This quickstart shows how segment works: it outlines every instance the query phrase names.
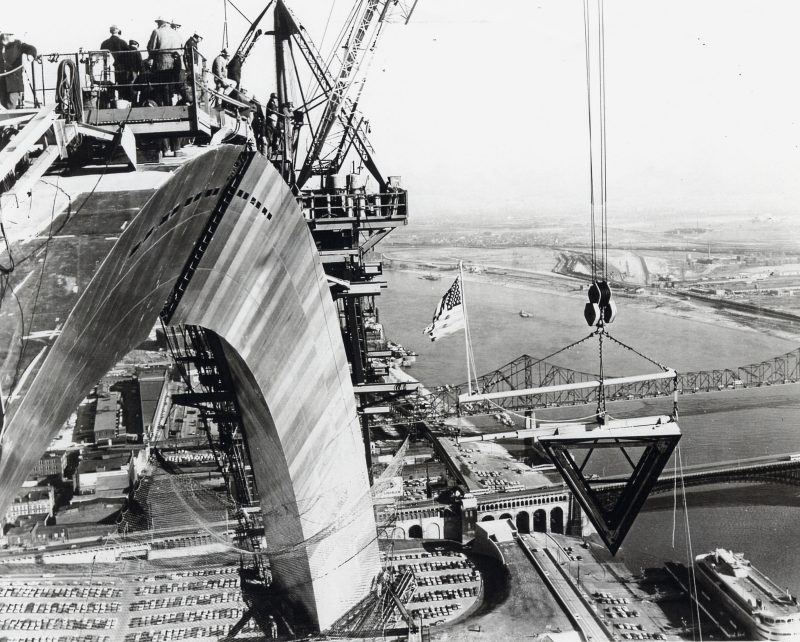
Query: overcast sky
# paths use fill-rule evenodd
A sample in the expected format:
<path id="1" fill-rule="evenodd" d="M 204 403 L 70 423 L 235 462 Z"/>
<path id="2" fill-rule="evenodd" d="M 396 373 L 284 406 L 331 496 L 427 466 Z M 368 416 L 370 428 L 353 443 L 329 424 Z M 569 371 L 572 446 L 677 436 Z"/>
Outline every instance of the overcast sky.
<path id="1" fill-rule="evenodd" d="M 399 174 L 412 192 L 413 215 L 426 218 L 465 211 L 495 216 L 587 212 L 589 194 L 588 147 L 583 5 L 577 0 L 420 0 L 410 25 L 387 26 L 365 90 L 363 106 L 372 123 L 372 138 L 383 174 Z M 732 212 L 792 216 L 800 199 L 800 85 L 798 81 L 800 5 L 796 0 L 607 0 L 605 12 L 609 217 L 685 215 Z M 45 52 L 97 47 L 114 21 L 127 37 L 145 43 L 159 13 L 182 23 L 184 38 L 196 30 L 206 37 L 201 49 L 210 59 L 219 51 L 223 28 L 223 1 L 139 0 L 135 3 L 30 1 L 3 7 L 0 28 L 11 30 Z M 267 79 L 272 51 L 266 39 L 256 47 L 244 71 L 244 83 L 262 94 L 271 90 Z M 319 43 L 331 5 L 330 0 L 296 0 L 289 3 Z M 245 31 L 246 22 L 230 7 L 228 30 L 234 48 Z M 337 0 L 326 40 L 329 44 L 351 2 Z M 265 5 L 259 0 L 240 0 L 235 4 L 252 18 Z"/>

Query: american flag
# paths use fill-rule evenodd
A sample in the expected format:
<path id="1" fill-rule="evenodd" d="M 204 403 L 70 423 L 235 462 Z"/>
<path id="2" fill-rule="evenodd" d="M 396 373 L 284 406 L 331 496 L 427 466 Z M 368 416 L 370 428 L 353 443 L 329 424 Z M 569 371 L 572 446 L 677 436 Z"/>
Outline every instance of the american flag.
<path id="1" fill-rule="evenodd" d="M 453 333 L 465 327 L 465 322 L 460 275 L 438 303 L 431 324 L 423 332 L 431 337 L 432 341 Z"/>

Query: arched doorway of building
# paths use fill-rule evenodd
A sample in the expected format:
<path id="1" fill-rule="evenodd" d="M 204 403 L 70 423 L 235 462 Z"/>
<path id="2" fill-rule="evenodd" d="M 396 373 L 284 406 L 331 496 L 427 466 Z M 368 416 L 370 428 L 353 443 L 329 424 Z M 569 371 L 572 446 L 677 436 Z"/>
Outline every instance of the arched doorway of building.
<path id="1" fill-rule="evenodd" d="M 556 507 L 551 510 L 550 515 L 550 532 L 556 533 L 563 534 L 564 530 L 563 523 L 563 509 L 560 507 Z"/>
<path id="2" fill-rule="evenodd" d="M 533 526 L 534 532 L 547 532 L 547 518 L 546 513 L 543 509 L 539 509 L 534 512 L 533 519 Z"/>
<path id="3" fill-rule="evenodd" d="M 530 514 L 526 511 L 520 511 L 516 517 L 516 526 L 517 530 L 521 533 L 530 533 Z"/>
<path id="4" fill-rule="evenodd" d="M 422 527 L 419 525 L 414 525 L 409 528 L 408 535 L 409 539 L 422 539 L 423 534 L 422 531 Z"/>
<path id="5" fill-rule="evenodd" d="M 490 521 L 494 521 L 494 516 L 490 515 L 486 515 L 482 517 L 480 521 L 485 522 Z"/>
<path id="6" fill-rule="evenodd" d="M 507 513 L 502 513 L 504 514 L 501 514 L 499 519 L 502 520 L 508 520 L 512 519 L 512 518 L 511 514 Z"/>

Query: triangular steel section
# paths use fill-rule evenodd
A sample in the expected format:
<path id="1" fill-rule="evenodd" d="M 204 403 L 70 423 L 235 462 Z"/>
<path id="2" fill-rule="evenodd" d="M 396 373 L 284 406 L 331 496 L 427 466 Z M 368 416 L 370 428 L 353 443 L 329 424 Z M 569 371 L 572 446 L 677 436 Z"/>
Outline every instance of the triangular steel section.
<path id="1" fill-rule="evenodd" d="M 561 435 L 557 434 L 539 437 L 539 442 L 570 488 L 583 509 L 612 554 L 616 553 L 671 455 L 680 438 L 680 431 L 676 423 L 670 422 L 627 428 L 607 429 L 602 427 Z M 601 493 L 591 487 L 570 450 L 592 450 L 601 448 L 614 448 L 621 449 L 644 448 L 639 460 L 620 493 L 613 497 L 607 492 Z"/>

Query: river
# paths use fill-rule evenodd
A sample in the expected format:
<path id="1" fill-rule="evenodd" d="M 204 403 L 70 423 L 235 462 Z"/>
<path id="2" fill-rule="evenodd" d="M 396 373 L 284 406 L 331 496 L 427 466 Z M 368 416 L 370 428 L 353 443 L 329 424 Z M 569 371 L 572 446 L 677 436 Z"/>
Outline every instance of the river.
<path id="1" fill-rule="evenodd" d="M 766 484 L 731 485 L 688 489 L 686 498 L 693 554 L 723 546 L 741 552 L 780 585 L 800 594 L 800 555 L 796 554 L 800 519 L 800 487 Z M 681 451 L 684 465 L 800 451 L 800 383 L 764 388 L 689 395 L 680 397 Z M 493 370 L 523 354 L 541 358 L 590 334 L 581 314 L 586 295 L 582 292 L 550 293 L 469 280 L 465 285 L 475 361 L 479 373 Z M 728 324 L 711 312 L 703 319 L 665 314 L 660 310 L 618 300 L 618 318 L 609 328 L 612 335 L 654 360 L 683 371 L 733 367 L 763 360 L 795 349 L 798 343 Z M 463 332 L 432 343 L 422 333 L 439 300 L 456 276 L 445 276 L 439 281 L 424 280 L 411 272 L 386 271 L 389 287 L 378 300 L 382 320 L 388 336 L 420 355 L 409 371 L 428 387 L 467 381 Z M 683 513 L 679 508 L 675 516 L 675 545 L 673 549 L 673 495 L 663 494 L 649 499 L 626 539 L 621 553 L 632 570 L 658 565 L 670 559 L 686 563 L 687 551 Z M 655 366 L 629 351 L 608 348 L 604 357 L 606 376 L 655 371 Z M 597 372 L 598 358 L 596 339 L 560 354 L 551 361 L 580 371 Z M 639 400 L 614 405 L 614 414 L 652 414 L 670 411 L 667 400 Z M 532 313 L 532 319 L 518 316 L 522 309 Z"/>

